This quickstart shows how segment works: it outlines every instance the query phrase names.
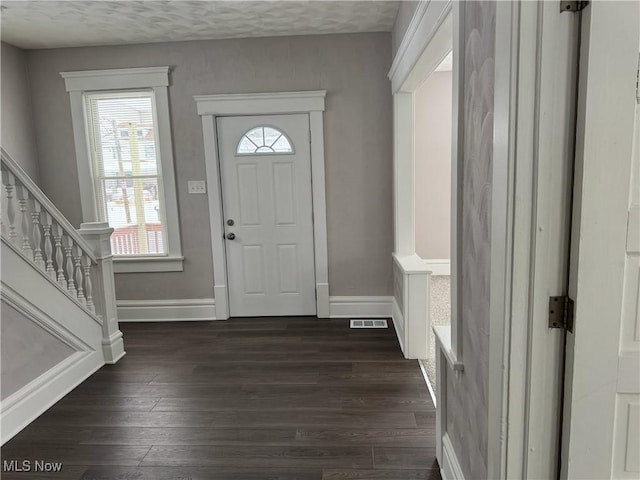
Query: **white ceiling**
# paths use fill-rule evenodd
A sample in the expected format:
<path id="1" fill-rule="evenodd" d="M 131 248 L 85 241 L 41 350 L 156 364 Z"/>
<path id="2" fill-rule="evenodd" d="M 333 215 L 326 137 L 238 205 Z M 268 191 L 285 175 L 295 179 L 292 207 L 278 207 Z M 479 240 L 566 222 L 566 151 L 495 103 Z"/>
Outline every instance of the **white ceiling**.
<path id="1" fill-rule="evenodd" d="M 51 0 L 2 0 L 1 33 L 2 40 L 25 49 L 140 43 L 247 37 L 387 31 L 391 31 L 399 6 L 398 1 L 240 1 L 132 0 L 108 1 L 74 0 L 59 1 Z"/>

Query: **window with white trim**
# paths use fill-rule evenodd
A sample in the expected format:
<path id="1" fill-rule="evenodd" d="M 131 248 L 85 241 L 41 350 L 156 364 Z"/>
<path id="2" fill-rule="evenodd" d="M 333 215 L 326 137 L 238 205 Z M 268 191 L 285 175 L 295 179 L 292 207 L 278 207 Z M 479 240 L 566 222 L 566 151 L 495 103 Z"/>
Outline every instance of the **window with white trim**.
<path id="1" fill-rule="evenodd" d="M 162 179 L 156 142 L 158 137 L 155 119 L 154 96 L 151 90 L 129 92 L 105 93 L 85 93 L 84 98 L 95 194 L 99 220 L 108 222 L 114 231 L 111 237 L 112 254 L 120 256 L 166 255 L 166 239 L 164 201 L 161 191 Z"/>
<path id="2" fill-rule="evenodd" d="M 183 259 L 181 252 L 168 102 L 168 67 L 146 68 L 62 73 L 70 96 L 84 221 L 105 221 L 114 229 L 111 242 L 116 272 L 128 272 L 181 271 Z"/>

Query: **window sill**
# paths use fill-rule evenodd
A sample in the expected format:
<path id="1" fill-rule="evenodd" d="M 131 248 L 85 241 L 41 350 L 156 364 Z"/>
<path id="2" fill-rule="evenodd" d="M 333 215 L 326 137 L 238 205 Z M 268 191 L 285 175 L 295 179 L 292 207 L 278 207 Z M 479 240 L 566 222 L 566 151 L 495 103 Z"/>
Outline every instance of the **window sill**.
<path id="1" fill-rule="evenodd" d="M 432 329 L 435 335 L 437 348 L 444 353 L 448 363 L 454 371 L 462 371 L 464 368 L 463 364 L 457 357 L 456 353 L 452 351 L 451 338 L 451 325 L 444 325 L 442 326 L 433 326 Z"/>
<path id="2" fill-rule="evenodd" d="M 143 258 L 139 257 L 133 258 L 122 258 L 114 257 L 114 273 L 120 273 L 155 272 L 179 272 L 183 271 L 183 266 L 184 256 L 168 256 L 166 257 L 161 257 Z"/>

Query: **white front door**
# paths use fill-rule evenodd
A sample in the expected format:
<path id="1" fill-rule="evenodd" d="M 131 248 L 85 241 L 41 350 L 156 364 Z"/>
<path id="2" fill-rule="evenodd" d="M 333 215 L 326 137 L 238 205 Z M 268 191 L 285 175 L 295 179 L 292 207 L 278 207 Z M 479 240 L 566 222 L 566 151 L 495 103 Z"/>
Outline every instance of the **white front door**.
<path id="1" fill-rule="evenodd" d="M 578 125 L 572 244 L 570 294 L 575 300 L 575 322 L 573 334 L 567 334 L 567 349 L 562 462 L 562 477 L 574 479 L 640 478 L 640 153 L 638 146 L 640 122 L 636 83 L 637 79 L 640 14 L 638 2 L 590 2 L 583 14 Z"/>
<path id="2" fill-rule="evenodd" d="M 231 316 L 267 316 L 316 315 L 309 122 L 308 114 L 292 115 L 221 117 L 217 119 L 226 246 L 230 312 Z"/>

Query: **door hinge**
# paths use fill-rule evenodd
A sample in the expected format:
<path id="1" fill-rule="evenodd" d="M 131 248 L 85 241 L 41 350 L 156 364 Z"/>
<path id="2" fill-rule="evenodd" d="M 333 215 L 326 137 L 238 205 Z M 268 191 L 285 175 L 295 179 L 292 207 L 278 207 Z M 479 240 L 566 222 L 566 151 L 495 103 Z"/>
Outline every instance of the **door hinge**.
<path id="1" fill-rule="evenodd" d="M 549 298 L 549 305 L 548 328 L 564 328 L 573 334 L 574 320 L 574 301 L 567 296 L 553 296 Z"/>
<path id="2" fill-rule="evenodd" d="M 583 10 L 589 4 L 589 0 L 579 0 L 577 1 L 560 1 L 560 12 L 578 12 Z"/>

